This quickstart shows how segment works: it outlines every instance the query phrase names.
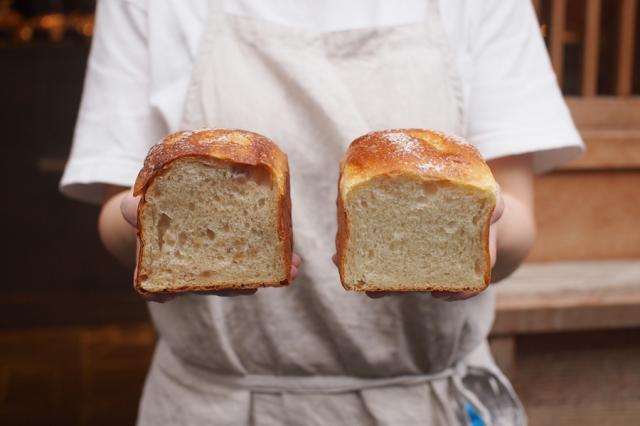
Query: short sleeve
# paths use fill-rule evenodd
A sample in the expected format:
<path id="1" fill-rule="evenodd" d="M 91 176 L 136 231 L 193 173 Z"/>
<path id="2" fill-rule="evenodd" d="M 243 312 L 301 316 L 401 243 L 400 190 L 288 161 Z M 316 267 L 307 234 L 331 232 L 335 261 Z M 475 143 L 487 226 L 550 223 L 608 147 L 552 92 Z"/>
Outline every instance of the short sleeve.
<path id="1" fill-rule="evenodd" d="M 576 157 L 584 150 L 583 145 L 558 86 L 540 31 L 536 17 L 530 0 L 488 0 L 483 2 L 482 13 L 478 16 L 470 44 L 472 63 L 467 122 L 467 137 L 487 159 L 534 152 L 534 169 L 536 173 L 542 173 Z"/>
<path id="2" fill-rule="evenodd" d="M 71 151 L 60 185 L 61 191 L 66 195 L 79 200 L 96 203 L 101 201 L 105 184 L 132 186 L 150 146 L 159 140 L 165 132 L 163 122 L 150 107 L 149 94 L 148 50 L 146 37 L 147 21 L 146 9 L 140 4 L 130 1 L 111 0 L 97 2 L 96 27 L 89 56 L 82 98 Z"/>

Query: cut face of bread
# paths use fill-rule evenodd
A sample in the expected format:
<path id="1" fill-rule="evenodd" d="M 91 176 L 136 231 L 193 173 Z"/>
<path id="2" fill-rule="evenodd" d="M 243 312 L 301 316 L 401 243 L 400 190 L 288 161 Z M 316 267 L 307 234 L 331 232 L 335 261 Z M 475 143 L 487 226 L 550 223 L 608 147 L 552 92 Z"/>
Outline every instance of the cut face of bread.
<path id="1" fill-rule="evenodd" d="M 263 166 L 253 166 L 218 160 L 186 157 L 173 161 L 164 171 L 153 179 L 146 190 L 139 214 L 141 245 L 137 286 L 141 292 L 165 292 L 246 288 L 282 285 L 288 279 L 289 269 L 284 254 L 286 250 L 280 232 L 279 204 L 281 199 L 269 169 Z"/>
<path id="2" fill-rule="evenodd" d="M 414 175 L 381 175 L 357 185 L 348 192 L 344 201 L 344 210 L 346 217 L 346 229 L 343 282 L 346 288 L 359 291 L 416 291 L 445 290 L 450 291 L 481 290 L 486 287 L 485 274 L 489 267 L 489 255 L 487 247 L 489 220 L 496 201 L 494 195 L 473 187 L 443 181 L 422 179 Z"/>

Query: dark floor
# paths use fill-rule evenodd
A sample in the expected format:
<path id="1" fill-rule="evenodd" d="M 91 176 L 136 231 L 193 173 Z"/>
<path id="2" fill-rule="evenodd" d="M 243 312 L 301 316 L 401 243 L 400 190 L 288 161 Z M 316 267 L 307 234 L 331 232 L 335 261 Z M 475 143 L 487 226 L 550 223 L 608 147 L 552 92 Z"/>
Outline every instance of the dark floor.
<path id="1" fill-rule="evenodd" d="M 631 425 L 640 423 L 640 329 L 622 331 L 587 332 L 519 337 L 518 342 L 517 363 L 514 384 L 525 405 L 532 425 Z"/>
<path id="2" fill-rule="evenodd" d="M 16 331 L 6 330 L 0 332 L 0 425 L 127 425 L 134 424 L 138 402 L 155 337 L 149 324 L 116 327 L 104 326 L 99 327 L 34 329 Z M 640 419 L 640 330 L 603 332 L 585 332 L 550 335 L 532 335 L 519 338 L 514 384 L 527 409 L 531 425 L 632 425 Z"/>

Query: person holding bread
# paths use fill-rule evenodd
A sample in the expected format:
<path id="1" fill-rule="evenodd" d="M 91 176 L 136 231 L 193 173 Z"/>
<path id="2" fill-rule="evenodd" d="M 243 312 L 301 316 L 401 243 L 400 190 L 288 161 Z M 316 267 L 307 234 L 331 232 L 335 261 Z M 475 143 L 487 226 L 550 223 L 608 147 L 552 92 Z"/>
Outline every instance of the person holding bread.
<path id="1" fill-rule="evenodd" d="M 70 197 L 103 205 L 97 225 L 105 247 L 126 265 L 136 267 L 136 230 L 139 199 L 131 191 L 150 148 L 171 132 L 186 145 L 200 131 L 206 138 L 254 144 L 253 135 L 266 135 L 288 158 L 294 252 L 285 263 L 296 283 L 279 288 L 219 290 L 150 297 L 148 304 L 159 338 L 140 404 L 138 425 L 210 424 L 393 425 L 526 425 L 526 416 L 510 384 L 493 362 L 486 343 L 494 312 L 494 284 L 482 291 L 427 292 L 401 288 L 368 294 L 344 289 L 332 256 L 336 249 L 338 180 L 341 161 L 361 148 L 383 153 L 391 146 L 403 155 L 388 156 L 384 167 L 403 162 L 416 140 L 430 140 L 428 145 L 463 152 L 478 166 L 481 154 L 499 186 L 487 185 L 493 201 L 491 219 L 491 280 L 495 284 L 513 272 L 527 255 L 535 236 L 532 188 L 533 177 L 579 155 L 583 146 L 556 83 L 529 0 L 403 0 L 308 1 L 207 0 L 114 0 L 98 2 L 95 31 L 71 155 L 61 182 L 61 190 Z M 442 172 L 444 165 L 434 161 L 412 165 L 427 173 Z M 476 150 L 441 134 L 462 136 Z M 244 179 L 246 169 L 232 169 L 230 175 Z M 361 162 L 373 166 L 380 159 L 374 154 Z M 216 129 L 246 129 L 247 134 Z M 368 134 L 348 150 L 350 141 Z"/>

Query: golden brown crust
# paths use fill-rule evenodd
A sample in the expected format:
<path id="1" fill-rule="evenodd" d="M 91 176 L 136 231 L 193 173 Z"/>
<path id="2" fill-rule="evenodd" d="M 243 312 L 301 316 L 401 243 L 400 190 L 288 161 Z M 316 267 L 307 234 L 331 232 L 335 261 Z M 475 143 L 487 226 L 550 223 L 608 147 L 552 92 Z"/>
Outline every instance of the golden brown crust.
<path id="1" fill-rule="evenodd" d="M 290 284 L 289 280 L 285 280 L 280 282 L 255 284 L 246 284 L 240 285 L 231 283 L 227 284 L 204 285 L 196 286 L 192 285 L 177 287 L 167 290 L 154 291 L 150 292 L 140 287 L 138 283 L 133 287 L 138 293 L 145 296 L 152 295 L 166 295 L 189 292 L 190 293 L 196 293 L 235 290 L 248 290 L 271 287 L 273 288 L 286 286 Z"/>
<path id="2" fill-rule="evenodd" d="M 457 138 L 436 131 L 421 129 L 392 129 L 381 131 L 371 132 L 353 141 L 346 153 L 341 165 L 342 175 L 341 190 L 345 191 L 361 182 L 379 175 L 406 174 L 410 173 L 424 178 L 444 180 L 465 185 L 474 186 L 480 189 L 495 191 L 496 185 L 490 170 L 475 147 Z"/>
<path id="3" fill-rule="evenodd" d="M 420 283 L 420 288 L 401 285 L 390 288 L 378 289 L 359 289 L 346 283 L 344 275 L 348 241 L 348 219 L 344 204 L 349 191 L 361 184 L 381 175 L 413 175 L 425 180 L 449 182 L 474 188 L 492 195 L 494 200 L 498 189 L 490 169 L 476 148 L 460 139 L 437 131 L 413 128 L 415 129 L 392 129 L 372 132 L 358 138 L 351 143 L 340 165 L 337 206 L 338 228 L 336 239 L 337 262 L 343 287 L 350 291 L 478 291 L 478 287 L 452 288 L 435 283 Z M 490 281 L 491 269 L 489 251 L 489 242 L 490 220 L 487 220 L 485 235 L 486 244 L 485 248 L 487 263 L 484 275 L 484 290 Z"/>
<path id="4" fill-rule="evenodd" d="M 345 271 L 346 253 L 346 239 L 349 234 L 348 227 L 348 223 L 346 213 L 344 206 L 343 198 L 340 193 L 340 183 L 342 180 L 342 172 L 341 170 L 338 182 L 337 213 L 337 223 L 336 246 L 336 250 L 337 264 L 342 285 L 347 290 L 352 289 L 346 284 L 346 280 L 344 275 Z"/>
<path id="5" fill-rule="evenodd" d="M 186 157 L 226 160 L 240 164 L 257 165 L 261 164 L 271 169 L 281 189 L 285 186 L 284 175 L 288 170 L 287 156 L 269 139 L 259 134 L 239 129 L 203 129 L 177 132 L 169 135 L 151 148 L 145 160 L 144 165 L 137 178 L 133 190 L 134 195 L 140 195 L 149 184 L 151 179 L 170 162 Z"/>
<path id="6" fill-rule="evenodd" d="M 291 206 L 288 161 L 286 154 L 280 150 L 278 146 L 269 139 L 259 134 L 239 129 L 202 129 L 177 132 L 169 135 L 151 148 L 134 185 L 133 194 L 140 197 L 137 214 L 138 224 L 137 232 L 139 244 L 137 254 L 138 259 L 137 264 L 141 266 L 144 253 L 144 237 L 142 227 L 142 216 L 145 206 L 145 192 L 156 178 L 166 172 L 177 159 L 192 158 L 204 161 L 220 160 L 238 164 L 265 167 L 269 170 L 278 191 L 279 199 L 279 207 L 275 214 L 279 216 L 276 221 L 279 225 L 279 237 L 283 245 L 283 258 L 286 270 L 287 279 L 277 282 L 271 282 L 244 284 L 216 284 L 201 286 L 192 285 L 174 288 L 170 290 L 150 292 L 142 288 L 141 278 L 146 272 L 137 267 L 134 278 L 134 287 L 140 294 L 168 294 L 184 292 L 200 292 L 235 289 L 248 289 L 285 286 L 291 283 L 291 258 L 293 241 L 291 223 Z"/>
<path id="7" fill-rule="evenodd" d="M 285 182 L 284 193 L 282 197 L 280 197 L 280 207 L 278 213 L 280 217 L 280 222 L 279 234 L 280 238 L 283 243 L 285 268 L 287 272 L 287 279 L 280 283 L 282 286 L 290 284 L 292 280 L 291 273 L 291 268 L 293 249 L 292 213 L 291 199 L 290 194 L 290 177 L 288 167 L 285 173 Z"/>
<path id="8" fill-rule="evenodd" d="M 493 215 L 495 208 L 495 203 L 489 214 L 489 219 L 487 222 L 485 229 L 484 237 L 485 243 L 486 263 L 486 267 L 484 275 L 484 287 L 481 289 L 484 290 L 488 286 L 491 280 L 491 274 L 492 266 L 491 268 L 490 245 L 490 233 L 491 219 Z"/>

